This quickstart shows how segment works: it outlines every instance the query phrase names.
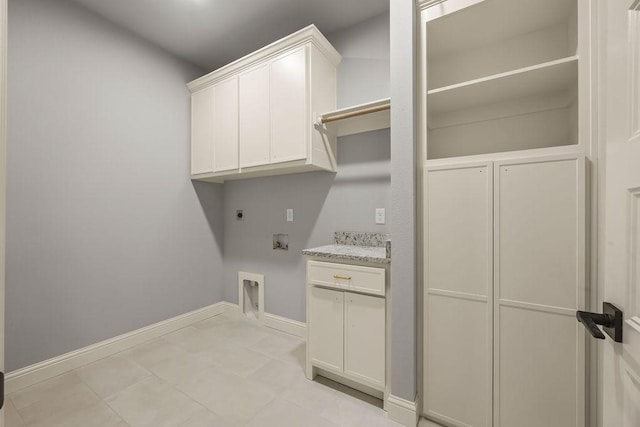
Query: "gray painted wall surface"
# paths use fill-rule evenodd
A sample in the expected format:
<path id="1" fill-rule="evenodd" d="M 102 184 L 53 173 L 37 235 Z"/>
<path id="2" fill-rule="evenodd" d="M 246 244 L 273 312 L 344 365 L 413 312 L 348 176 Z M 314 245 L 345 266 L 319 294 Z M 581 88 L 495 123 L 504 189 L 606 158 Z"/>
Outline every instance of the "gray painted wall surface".
<path id="1" fill-rule="evenodd" d="M 6 310 L 6 367 L 10 371 L 222 300 L 222 189 L 216 185 L 192 184 L 189 178 L 189 94 L 184 83 L 203 73 L 69 2 L 46 0 L 11 0 L 9 5 L 8 184 Z"/>
<path id="2" fill-rule="evenodd" d="M 224 184 L 225 235 L 224 270 L 225 301 L 238 303 L 237 272 L 243 271 L 265 275 L 265 312 L 305 322 L 305 263 L 300 251 L 305 248 L 332 243 L 334 230 L 390 232 L 389 221 L 384 225 L 375 225 L 374 208 L 385 207 L 388 216 L 390 205 L 390 134 L 388 129 L 340 138 L 338 142 L 338 174 L 319 172 L 228 182 Z M 340 106 L 352 105 L 381 98 L 388 97 L 389 77 L 389 30 L 388 15 L 383 15 L 328 37 L 344 58 L 338 73 L 339 101 Z M 273 251 L 272 246 L 272 233 L 289 233 L 289 251 Z M 286 223 L 286 208 L 294 208 L 294 223 Z M 245 210 L 245 221 L 236 221 L 235 215 L 237 209 Z"/>
<path id="3" fill-rule="evenodd" d="M 391 275 L 392 311 L 392 378 L 391 390 L 392 394 L 413 402 L 416 394 L 416 205 L 415 104 L 415 8 L 413 0 L 394 0 L 390 2 L 391 42 L 391 96 L 393 104 L 391 112 L 391 208 L 393 242 L 392 249 L 393 266 Z"/>
<path id="4" fill-rule="evenodd" d="M 388 225 L 375 225 L 374 212 L 377 207 L 389 209 L 390 165 L 389 131 L 377 131 L 341 138 L 338 144 L 338 174 L 318 172 L 228 182 L 224 184 L 225 235 L 224 256 L 225 301 L 238 303 L 237 272 L 242 271 L 265 275 L 265 312 L 301 321 L 306 321 L 305 306 L 305 264 L 301 249 L 332 243 L 334 230 L 343 230 L 388 232 Z M 289 251 L 272 250 L 273 233 L 289 233 Z M 294 208 L 294 222 L 286 222 L 286 208 Z M 236 221 L 235 214 L 237 209 L 244 209 L 244 221 Z"/>
<path id="5" fill-rule="evenodd" d="M 341 54 L 343 58 L 339 68 L 338 89 L 338 108 L 348 107 L 375 100 L 389 97 L 390 73 L 389 57 L 390 53 L 389 24 L 389 14 L 387 13 L 363 22 L 338 33 L 326 35 L 332 44 Z"/>

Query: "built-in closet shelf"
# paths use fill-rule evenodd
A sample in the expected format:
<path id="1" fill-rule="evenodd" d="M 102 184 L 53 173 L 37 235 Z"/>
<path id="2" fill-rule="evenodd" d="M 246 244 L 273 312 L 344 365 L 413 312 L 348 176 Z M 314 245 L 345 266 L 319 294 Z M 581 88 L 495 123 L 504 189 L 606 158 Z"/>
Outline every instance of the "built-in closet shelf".
<path id="1" fill-rule="evenodd" d="M 338 136 L 344 136 L 359 133 L 383 129 L 390 127 L 390 109 L 391 107 L 390 98 L 383 99 L 337 110 L 325 113 L 319 116 L 317 122 L 317 126 L 323 126 L 332 131 Z"/>
<path id="2" fill-rule="evenodd" d="M 439 114 L 468 109 L 483 105 L 490 105 L 517 99 L 526 98 L 539 95 L 543 93 L 567 91 L 575 84 L 578 71 L 578 56 L 568 57 L 511 71 L 493 75 L 427 91 L 427 102 L 430 114 Z"/>
<path id="3" fill-rule="evenodd" d="M 428 9 L 426 13 L 429 21 L 427 41 L 427 50 L 431 59 L 442 58 L 465 51 L 479 48 L 515 38 L 562 22 L 568 22 L 575 13 L 577 0 L 459 0 L 454 2 L 443 2 Z M 462 9 L 465 13 L 458 13 Z"/>

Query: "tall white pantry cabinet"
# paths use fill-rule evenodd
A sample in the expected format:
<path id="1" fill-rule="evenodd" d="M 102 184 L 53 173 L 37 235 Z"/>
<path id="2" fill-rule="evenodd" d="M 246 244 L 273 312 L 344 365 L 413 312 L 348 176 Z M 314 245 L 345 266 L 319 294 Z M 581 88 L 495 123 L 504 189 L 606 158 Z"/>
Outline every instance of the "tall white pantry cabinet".
<path id="1" fill-rule="evenodd" d="M 593 2 L 589 0 L 430 0 L 419 2 L 420 81 L 419 86 L 419 137 L 422 233 L 422 360 L 421 403 L 423 415 L 449 426 L 584 427 L 588 421 L 588 340 L 574 313 L 589 307 L 589 205 L 592 196 L 588 180 L 594 164 L 591 67 Z"/>

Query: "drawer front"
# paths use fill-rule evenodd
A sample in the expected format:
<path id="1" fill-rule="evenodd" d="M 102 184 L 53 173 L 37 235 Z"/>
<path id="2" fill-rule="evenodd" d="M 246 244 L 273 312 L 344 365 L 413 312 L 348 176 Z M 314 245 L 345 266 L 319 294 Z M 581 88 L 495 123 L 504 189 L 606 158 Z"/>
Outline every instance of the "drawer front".
<path id="1" fill-rule="evenodd" d="M 385 296 L 385 269 L 379 268 L 358 266 L 316 261 L 308 261 L 307 270 L 307 280 L 309 284 L 331 287 L 346 290 L 351 290 L 376 295 Z"/>

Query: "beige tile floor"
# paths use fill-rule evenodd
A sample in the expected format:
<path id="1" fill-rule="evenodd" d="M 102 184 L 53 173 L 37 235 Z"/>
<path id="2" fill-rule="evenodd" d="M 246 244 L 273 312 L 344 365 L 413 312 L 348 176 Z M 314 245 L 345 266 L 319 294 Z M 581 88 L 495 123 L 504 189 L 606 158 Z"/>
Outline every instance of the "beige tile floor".
<path id="1" fill-rule="evenodd" d="M 8 396 L 6 408 L 6 427 L 28 426 L 127 427 L 150 426 L 205 427 L 248 426 L 254 427 L 285 426 L 323 427 L 351 426 L 358 427 L 391 427 L 400 425 L 390 420 L 382 409 L 380 401 L 327 380 L 308 381 L 303 373 L 305 344 L 302 339 L 251 323 L 240 316 L 222 314 L 63 375 L 37 384 Z"/>

